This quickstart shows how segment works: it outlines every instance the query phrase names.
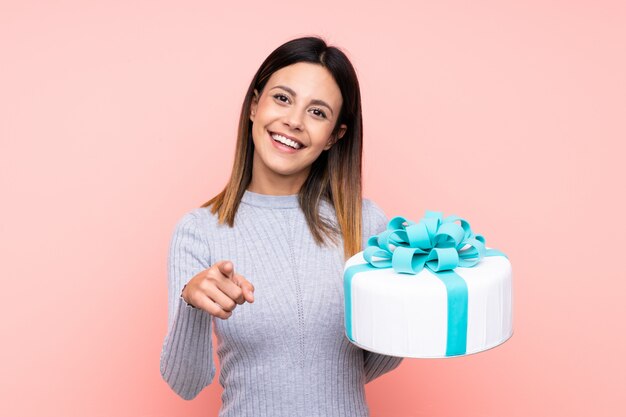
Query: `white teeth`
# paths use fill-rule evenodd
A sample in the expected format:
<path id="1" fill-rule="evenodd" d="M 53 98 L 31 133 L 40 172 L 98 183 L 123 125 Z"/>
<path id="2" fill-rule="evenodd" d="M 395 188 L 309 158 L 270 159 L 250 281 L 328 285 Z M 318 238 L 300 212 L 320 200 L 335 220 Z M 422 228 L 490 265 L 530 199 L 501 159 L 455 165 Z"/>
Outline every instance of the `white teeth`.
<path id="1" fill-rule="evenodd" d="M 280 142 L 293 148 L 298 149 L 302 146 L 301 145 L 294 141 L 277 134 L 271 134 L 272 138 Z"/>

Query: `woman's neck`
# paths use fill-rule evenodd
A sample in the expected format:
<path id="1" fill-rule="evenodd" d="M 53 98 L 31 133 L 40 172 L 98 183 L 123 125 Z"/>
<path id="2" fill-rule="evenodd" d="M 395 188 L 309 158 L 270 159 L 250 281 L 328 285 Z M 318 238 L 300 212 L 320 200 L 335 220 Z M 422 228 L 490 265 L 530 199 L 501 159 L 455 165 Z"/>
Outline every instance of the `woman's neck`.
<path id="1" fill-rule="evenodd" d="M 261 180 L 253 175 L 252 179 L 247 188 L 247 190 L 258 194 L 273 195 L 291 195 L 298 194 L 304 182 L 303 179 L 290 178 L 286 179 L 278 179 L 274 180 L 270 178 L 265 177 Z"/>

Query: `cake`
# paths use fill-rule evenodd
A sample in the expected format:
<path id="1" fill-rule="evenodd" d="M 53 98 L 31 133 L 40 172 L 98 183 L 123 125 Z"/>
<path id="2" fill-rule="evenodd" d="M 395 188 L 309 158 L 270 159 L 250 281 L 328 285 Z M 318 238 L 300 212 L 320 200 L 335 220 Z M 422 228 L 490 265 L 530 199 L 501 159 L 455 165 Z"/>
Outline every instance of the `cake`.
<path id="1" fill-rule="evenodd" d="M 346 261 L 344 271 L 345 328 L 348 340 L 366 350 L 392 356 L 422 358 L 439 358 L 471 354 L 492 348 L 506 341 L 512 334 L 512 268 L 507 256 L 499 250 L 486 247 L 483 236 L 474 234 L 466 220 L 456 216 L 443 217 L 442 212 L 426 211 L 425 216 L 417 223 L 400 216 L 392 218 L 383 232 L 369 237 L 366 248 Z"/>

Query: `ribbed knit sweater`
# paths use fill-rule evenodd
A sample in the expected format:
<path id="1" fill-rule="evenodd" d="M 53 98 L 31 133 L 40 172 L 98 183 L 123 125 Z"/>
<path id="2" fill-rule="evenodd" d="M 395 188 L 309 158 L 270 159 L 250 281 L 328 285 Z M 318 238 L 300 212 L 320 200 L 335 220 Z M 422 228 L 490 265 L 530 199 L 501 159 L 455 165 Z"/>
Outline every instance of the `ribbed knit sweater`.
<path id="1" fill-rule="evenodd" d="M 344 329 L 343 266 L 343 239 L 339 245 L 319 246 L 313 239 L 295 194 L 277 196 L 256 193 L 246 190 L 238 209 L 232 229 L 226 224 L 220 225 L 208 207 L 191 209 L 176 223 L 170 244 L 168 263 L 168 327 L 161 353 L 160 368 L 163 378 L 178 395 L 187 400 L 192 399 L 214 379 L 216 368 L 213 359 L 212 330 L 217 335 L 217 353 L 220 367 L 219 382 L 223 388 L 219 417 L 364 417 L 370 415 L 365 396 L 364 384 L 398 367 L 403 359 L 365 351 L 350 342 Z M 181 297 L 182 288 L 191 278 L 220 260 L 232 260 L 235 272 L 242 275 L 255 286 L 254 302 L 237 305 L 229 319 L 223 320 L 187 304 Z M 363 198 L 363 248 L 369 236 L 385 229 L 388 217 L 372 200 Z M 338 225 L 331 204 L 322 201 L 319 213 L 333 224 Z"/>

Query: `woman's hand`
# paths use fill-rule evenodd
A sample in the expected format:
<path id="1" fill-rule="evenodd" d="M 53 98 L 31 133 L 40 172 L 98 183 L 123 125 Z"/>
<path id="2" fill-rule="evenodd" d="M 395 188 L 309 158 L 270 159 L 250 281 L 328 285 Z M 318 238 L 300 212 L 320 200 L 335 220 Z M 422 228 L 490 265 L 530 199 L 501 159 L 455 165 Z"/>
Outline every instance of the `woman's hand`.
<path id="1" fill-rule="evenodd" d="M 242 276 L 234 272 L 234 267 L 232 261 L 224 260 L 214 264 L 209 268 L 199 273 L 191 279 L 184 287 L 181 295 L 186 302 L 194 307 L 202 309 L 212 315 L 222 319 L 226 319 L 230 317 L 237 304 L 242 304 L 246 301 L 252 303 L 254 300 L 254 286 Z"/>

